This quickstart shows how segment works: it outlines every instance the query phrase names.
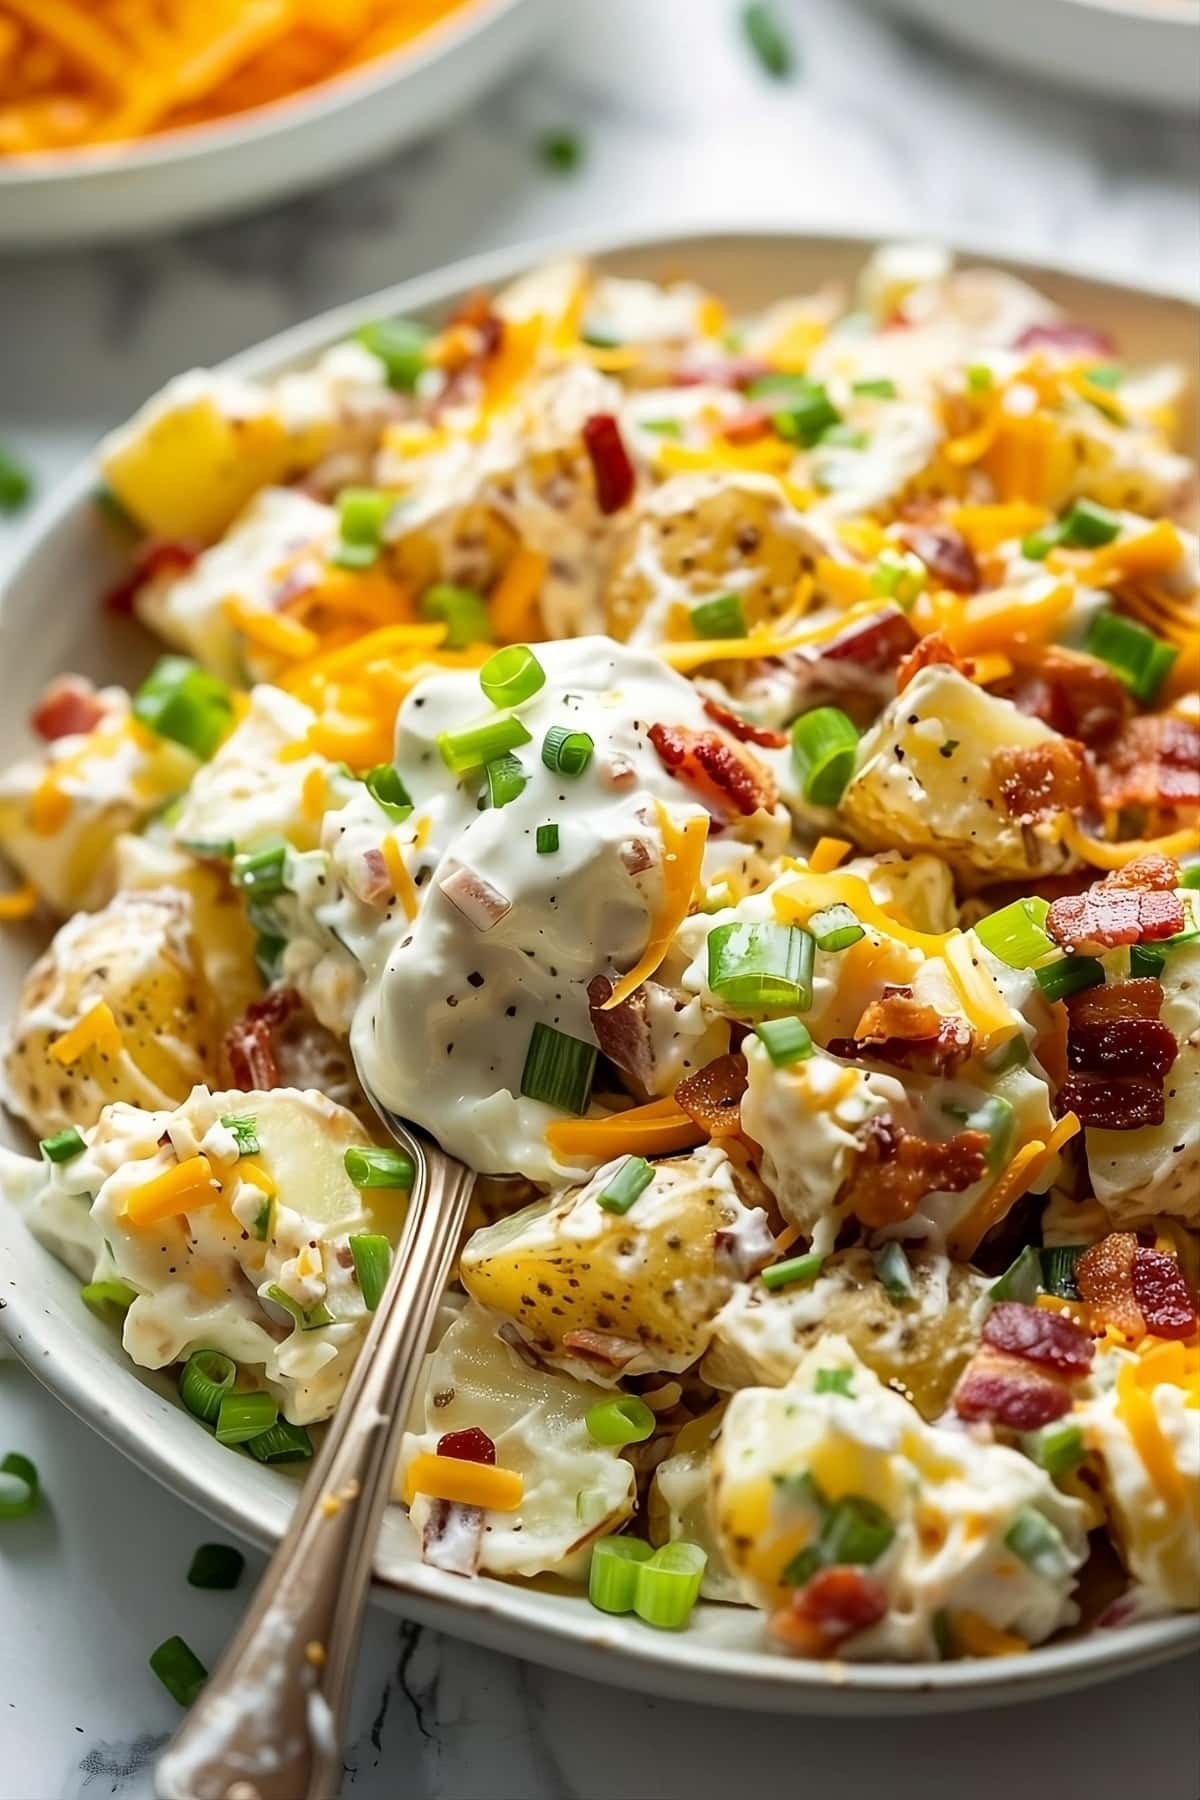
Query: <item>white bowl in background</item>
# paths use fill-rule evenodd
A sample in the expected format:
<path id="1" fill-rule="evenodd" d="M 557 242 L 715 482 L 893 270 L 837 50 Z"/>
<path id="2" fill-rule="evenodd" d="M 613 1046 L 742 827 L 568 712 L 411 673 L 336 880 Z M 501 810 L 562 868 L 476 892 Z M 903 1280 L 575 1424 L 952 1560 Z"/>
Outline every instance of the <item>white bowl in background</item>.
<path id="1" fill-rule="evenodd" d="M 296 94 L 229 117 L 114 146 L 86 147 L 17 160 L 0 158 L 0 249 L 79 245 L 152 234 L 247 211 L 333 180 L 436 128 L 506 75 L 537 43 L 554 16 L 554 0 L 463 0 L 461 5 L 405 46 Z"/>
<path id="2" fill-rule="evenodd" d="M 930 1666 L 838 1664 L 792 1659 L 766 1648 L 759 1612 L 701 1602 L 686 1633 L 670 1634 L 596 1612 L 581 1593 L 554 1582 L 517 1585 L 486 1577 L 470 1581 L 422 1564 L 406 1516 L 392 1507 L 377 1550 L 375 1596 L 383 1605 L 454 1635 L 581 1675 L 672 1697 L 773 1711 L 835 1715 L 961 1710 L 1051 1695 L 1109 1679 L 1200 1649 L 1200 1620 L 1183 1615 L 1058 1642 L 1021 1657 Z M 34 1241 L 13 1209 L 0 1203 L 0 1332 L 37 1377 L 74 1412 L 149 1474 L 227 1528 L 259 1544 L 274 1545 L 284 1529 L 295 1487 L 288 1475 L 221 1447 L 175 1402 L 173 1381 L 135 1369 L 122 1354 L 115 1333 L 81 1305 L 76 1280 Z M 545 258 L 581 248 L 621 273 L 653 277 L 681 269 L 722 294 L 737 312 L 853 274 L 872 246 L 863 238 L 738 232 L 533 245 L 479 258 L 337 309 L 246 352 L 228 366 L 247 376 L 271 375 L 309 360 L 364 320 L 392 313 L 437 316 L 466 293 L 501 283 Z M 99 472 L 91 458 L 30 519 L 0 592 L 0 765 L 29 747 L 24 722 L 31 698 L 54 673 L 73 667 L 100 679 L 138 680 L 155 652 L 138 627 L 102 616 L 96 601 L 121 571 L 114 544 L 89 500 Z M 1200 364 L 1200 316 L 1186 299 L 1028 265 L 976 241 L 963 252 L 1029 276 L 1075 316 L 1108 328 L 1134 359 L 1174 359 L 1194 368 Z M 34 932 L 8 928 L 0 939 L 0 1017 L 10 1016 L 19 982 L 38 946 Z M 7 1122 L 0 1137 L 25 1149 L 20 1129 Z"/>

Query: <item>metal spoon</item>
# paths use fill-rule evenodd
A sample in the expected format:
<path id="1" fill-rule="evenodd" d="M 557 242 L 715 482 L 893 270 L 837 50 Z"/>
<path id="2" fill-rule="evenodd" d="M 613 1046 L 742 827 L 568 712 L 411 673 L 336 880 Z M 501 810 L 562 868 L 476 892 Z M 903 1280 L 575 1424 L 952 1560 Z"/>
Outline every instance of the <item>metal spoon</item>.
<path id="1" fill-rule="evenodd" d="M 235 1637 L 157 1765 L 159 1800 L 335 1800 L 341 1784 L 345 1719 L 378 1532 L 390 1492 L 392 1474 L 422 1358 L 463 1225 L 475 1174 L 380 1105 L 363 1087 L 394 1142 L 413 1160 L 415 1176 L 406 1223 L 385 1292 L 289 1525 Z"/>

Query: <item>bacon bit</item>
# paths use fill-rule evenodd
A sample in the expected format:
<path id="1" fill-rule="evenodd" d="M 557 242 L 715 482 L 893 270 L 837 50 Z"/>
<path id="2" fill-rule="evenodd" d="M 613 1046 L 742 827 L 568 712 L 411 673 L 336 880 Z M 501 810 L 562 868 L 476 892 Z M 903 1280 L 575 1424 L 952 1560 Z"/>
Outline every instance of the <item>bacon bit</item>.
<path id="1" fill-rule="evenodd" d="M 1178 863 L 1174 858 L 1158 852 L 1151 852 L 1135 858 L 1121 868 L 1106 875 L 1101 885 L 1105 889 L 1136 889 L 1148 892 L 1172 892 L 1180 885 L 1181 875 Z"/>
<path id="2" fill-rule="evenodd" d="M 1102 984 L 1070 996 L 1066 1003 L 1071 1028 L 1108 1024 L 1118 1020 L 1155 1020 L 1159 1018 L 1165 997 L 1162 984 L 1156 977 L 1138 977 Z"/>
<path id="3" fill-rule="evenodd" d="M 913 523 L 900 526 L 898 533 L 901 542 L 919 559 L 942 586 L 960 594 L 976 593 L 982 585 L 981 574 L 973 551 L 965 536 L 955 527 L 947 525 L 928 526 Z"/>
<path id="4" fill-rule="evenodd" d="M 917 642 L 917 634 L 909 619 L 899 608 L 889 607 L 849 626 L 817 648 L 812 646 L 808 653 L 816 663 L 853 664 L 857 670 L 881 676 L 894 668 L 901 657 L 913 649 Z"/>
<path id="5" fill-rule="evenodd" d="M 1097 766 L 1099 793 L 1105 808 L 1117 811 L 1134 806 L 1168 809 L 1190 808 L 1200 805 L 1200 728 L 1173 713 L 1142 716 L 1129 720 Z"/>
<path id="6" fill-rule="evenodd" d="M 619 1372 L 641 1353 L 642 1345 L 636 1341 L 619 1335 L 581 1327 L 564 1333 L 561 1340 L 562 1348 L 569 1353 Z"/>
<path id="7" fill-rule="evenodd" d="M 773 416 L 772 410 L 762 406 L 748 405 L 740 414 L 724 421 L 720 429 L 722 437 L 731 444 L 742 444 L 754 442 L 766 435 L 771 428 Z"/>
<path id="8" fill-rule="evenodd" d="M 762 748 L 782 749 L 787 746 L 788 738 L 786 733 L 759 727 L 715 699 L 708 696 L 704 701 L 704 711 L 717 724 L 739 742 L 748 742 Z"/>
<path id="9" fill-rule="evenodd" d="M 1072 1396 L 1066 1384 L 1055 1375 L 1020 1356 L 1012 1355 L 985 1344 L 974 1356 L 961 1377 L 952 1402 L 959 1417 L 969 1421 L 987 1421 L 1018 1432 L 1036 1429 L 1064 1416 L 1072 1407 Z"/>
<path id="10" fill-rule="evenodd" d="M 676 1088 L 674 1097 L 679 1106 L 713 1138 L 736 1135 L 740 1129 L 740 1103 L 747 1086 L 747 1065 L 744 1057 L 738 1054 L 726 1054 L 715 1059 L 687 1078 Z"/>
<path id="11" fill-rule="evenodd" d="M 1139 1246 L 1133 1233 L 1111 1233 L 1085 1251 L 1075 1264 L 1074 1276 L 1081 1298 L 1109 1323 L 1134 1340 L 1145 1334 L 1145 1321 L 1134 1292 L 1133 1263 Z"/>
<path id="12" fill-rule="evenodd" d="M 1055 1098 L 1055 1112 L 1060 1117 L 1072 1111 L 1086 1128 L 1122 1131 L 1162 1125 L 1165 1115 L 1165 1104 L 1160 1077 L 1145 1075 L 1131 1075 L 1107 1078 L 1096 1074 L 1072 1073 Z"/>
<path id="13" fill-rule="evenodd" d="M 944 1074 L 971 1056 L 975 1042 L 970 1028 L 960 1019 L 943 1017 L 932 1006 L 916 1001 L 909 986 L 885 986 L 882 997 L 868 1004 L 858 1022 L 853 1037 L 832 1039 L 827 1046 L 830 1054 L 850 1060 L 876 1060 L 907 1068 L 920 1068 L 931 1073 Z"/>
<path id="14" fill-rule="evenodd" d="M 1168 1339 L 1188 1338 L 1195 1332 L 1198 1322 L 1197 1309 L 1178 1261 L 1168 1254 L 1139 1245 L 1134 1254 L 1132 1266 L 1132 1289 L 1134 1300 L 1144 1318 L 1146 1329 L 1155 1336 Z"/>
<path id="15" fill-rule="evenodd" d="M 730 809 L 743 816 L 773 809 L 777 800 L 777 788 L 771 772 L 745 747 L 733 745 L 720 731 L 696 731 L 684 727 L 656 724 L 650 727 L 648 736 L 667 770 L 698 790 L 705 805 L 719 817 L 728 818 Z"/>
<path id="16" fill-rule="evenodd" d="M 884 1116 L 869 1120 L 860 1135 L 861 1147 L 852 1173 L 839 1196 L 841 1206 L 869 1228 L 877 1229 L 909 1218 L 925 1195 L 937 1192 L 962 1192 L 973 1186 L 986 1172 L 987 1135 L 977 1131 L 964 1131 L 938 1143 L 924 1139 Z"/>
<path id="17" fill-rule="evenodd" d="M 897 694 L 902 693 L 920 671 L 932 665 L 946 665 L 965 675 L 971 672 L 972 664 L 961 656 L 939 631 L 925 635 L 902 660 L 897 670 Z"/>
<path id="18" fill-rule="evenodd" d="M 30 715 L 30 727 L 47 742 L 67 736 L 81 735 L 91 732 L 102 720 L 106 709 L 92 682 L 80 676 L 68 674 L 58 677 L 47 686 Z"/>
<path id="19" fill-rule="evenodd" d="M 708 385 L 731 389 L 745 388 L 751 383 L 775 372 L 770 364 L 754 356 L 736 356 L 704 363 L 685 363 L 676 368 L 671 377 L 671 385 L 678 386 Z"/>
<path id="20" fill-rule="evenodd" d="M 477 1573 L 482 1551 L 485 1516 L 484 1509 L 477 1506 L 438 1500 L 433 1500 L 422 1532 L 422 1560 L 429 1565 L 456 1574 L 471 1577 Z"/>
<path id="21" fill-rule="evenodd" d="M 1045 920 L 1045 931 L 1060 947 L 1094 953 L 1132 944 L 1153 942 L 1174 936 L 1185 928 L 1186 920 L 1183 903 L 1174 892 L 1142 889 L 1134 886 L 1111 886 L 1101 881 L 1081 895 L 1061 897 L 1053 902 Z"/>
<path id="22" fill-rule="evenodd" d="M 494 928 L 512 909 L 512 901 L 476 872 L 463 865 L 439 881 L 439 890 L 452 905 L 481 933 Z"/>
<path id="23" fill-rule="evenodd" d="M 135 599 L 142 587 L 162 576 L 182 574 L 198 560 L 202 546 L 189 540 L 148 539 L 136 548 L 130 572 L 104 594 L 102 604 L 106 612 L 118 616 L 132 613 Z"/>
<path id="24" fill-rule="evenodd" d="M 1129 718 L 1132 702 L 1123 682 L 1109 666 L 1085 654 L 1050 645 L 1035 664 L 1020 667 L 1012 677 L 992 690 L 1028 715 L 1038 718 L 1065 737 L 1073 738 L 1096 750 L 1109 743 Z"/>
<path id="25" fill-rule="evenodd" d="M 1057 738 L 1037 746 L 1004 747 L 992 754 L 992 772 L 1010 814 L 1023 823 L 1036 823 L 1065 810 L 1076 816 L 1094 806 L 1096 797 L 1094 775 L 1085 747 L 1072 739 Z"/>
<path id="26" fill-rule="evenodd" d="M 444 1434 L 437 1443 L 436 1454 L 443 1456 L 494 1466 L 496 1462 L 496 1446 L 491 1437 L 478 1427 L 470 1427 Z"/>
<path id="27" fill-rule="evenodd" d="M 582 429 L 583 440 L 593 471 L 598 507 L 603 514 L 609 515 L 622 509 L 632 499 L 636 481 L 634 468 L 622 439 L 617 419 L 612 414 L 593 414 L 585 422 Z"/>
<path id="28" fill-rule="evenodd" d="M 792 1650 L 813 1657 L 832 1655 L 847 1639 L 877 1623 L 887 1614 L 887 1593 L 881 1581 L 854 1565 L 836 1565 L 819 1571 L 770 1617 L 769 1628 L 772 1636 Z"/>
<path id="29" fill-rule="evenodd" d="M 225 1036 L 223 1048 L 235 1087 L 246 1092 L 271 1090 L 281 1085 L 279 1069 L 276 1058 L 275 1034 L 302 1006 L 301 996 L 294 988 L 274 991 L 251 1003 Z"/>
<path id="30" fill-rule="evenodd" d="M 1002 1301 L 993 1306 L 983 1326 L 983 1341 L 997 1350 L 1069 1375 L 1086 1373 L 1092 1363 L 1093 1347 L 1091 1338 L 1075 1324 L 1060 1315 L 1014 1301 Z"/>
<path id="31" fill-rule="evenodd" d="M 1122 1071 L 1130 1074 L 1156 1077 L 1160 1082 L 1173 1066 L 1178 1054 L 1178 1042 L 1173 1032 L 1162 1021 L 1125 1019 L 1102 1024 L 1072 1026 L 1068 1039 L 1068 1064 L 1073 1072 L 1097 1074 Z"/>
<path id="32" fill-rule="evenodd" d="M 394 897 L 394 889 L 382 851 L 377 848 L 368 848 L 347 870 L 346 882 L 351 891 L 362 903 L 373 906 L 383 906 Z"/>
<path id="33" fill-rule="evenodd" d="M 633 1083 L 641 1096 L 649 1095 L 655 1067 L 652 1035 L 647 1016 L 647 993 L 645 985 L 640 986 L 614 1009 L 603 1010 L 615 988 L 610 978 L 601 974 L 592 979 L 587 990 L 591 1024 L 601 1052 Z"/>
<path id="34" fill-rule="evenodd" d="M 1108 334 L 1093 327 L 1076 322 L 1064 321 L 1056 323 L 1039 323 L 1027 327 L 1013 340 L 1012 348 L 1018 350 L 1026 349 L 1049 348 L 1085 356 L 1113 356 L 1117 346 Z"/>

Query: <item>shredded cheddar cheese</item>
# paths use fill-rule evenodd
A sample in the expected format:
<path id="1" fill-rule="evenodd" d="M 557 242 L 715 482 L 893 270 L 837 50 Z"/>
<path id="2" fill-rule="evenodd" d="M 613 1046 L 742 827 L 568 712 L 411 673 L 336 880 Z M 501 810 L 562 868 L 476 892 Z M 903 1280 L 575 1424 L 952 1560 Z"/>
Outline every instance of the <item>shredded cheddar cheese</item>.
<path id="1" fill-rule="evenodd" d="M 122 1035 L 113 1012 L 107 1002 L 101 1001 L 93 1005 L 74 1026 L 51 1044 L 49 1054 L 63 1067 L 71 1066 L 90 1050 L 95 1049 L 106 1055 L 115 1055 L 121 1047 Z"/>
<path id="2" fill-rule="evenodd" d="M 37 892 L 31 884 L 26 884 L 0 895 L 0 922 L 7 923 L 21 921 L 31 916 L 36 909 L 38 902 Z"/>
<path id="3" fill-rule="evenodd" d="M 490 598 L 489 608 L 496 635 L 504 642 L 536 641 L 543 635 L 540 621 L 539 598 L 548 568 L 548 559 L 540 553 L 522 545 L 512 557 Z"/>
<path id="4" fill-rule="evenodd" d="M 1020 1023 L 1003 997 L 993 977 L 978 955 L 978 942 L 973 933 L 948 935 L 943 952 L 944 960 L 965 1014 L 978 1036 L 980 1053 L 987 1054 L 1012 1037 L 1020 1028 Z"/>
<path id="5" fill-rule="evenodd" d="M 524 1478 L 519 1472 L 463 1459 L 422 1452 L 412 1460 L 405 1473 L 405 1499 L 410 1506 L 418 1494 L 455 1503 L 480 1507 L 489 1511 L 512 1512 L 520 1508 L 524 1495 Z"/>
<path id="6" fill-rule="evenodd" d="M 289 660 L 301 660 L 312 656 L 319 650 L 320 640 L 315 632 L 286 615 L 257 609 L 235 596 L 229 596 L 223 603 L 222 609 L 226 617 L 251 644 Z"/>
<path id="7" fill-rule="evenodd" d="M 602 1162 L 621 1154 L 662 1155 L 693 1148 L 705 1141 L 707 1133 L 673 1098 L 662 1099 L 602 1118 L 557 1120 L 548 1125 L 544 1138 L 553 1154 L 569 1161 L 581 1160 Z"/>
<path id="8" fill-rule="evenodd" d="M 976 1657 L 1000 1657 L 1026 1653 L 1029 1647 L 1027 1641 L 1018 1635 L 997 1628 L 977 1612 L 965 1610 L 952 1613 L 949 1623 L 952 1635 L 956 1642 L 968 1655 Z"/>
<path id="9" fill-rule="evenodd" d="M 861 923 L 885 937 L 890 937 L 929 956 L 942 955 L 949 934 L 934 934 L 919 932 L 899 922 L 875 900 L 866 881 L 861 876 L 835 871 L 830 874 L 819 874 L 792 859 L 785 859 L 785 865 L 797 871 L 797 880 L 773 895 L 776 916 L 784 923 L 805 924 L 814 913 L 835 904 L 847 905 Z"/>
<path id="10" fill-rule="evenodd" d="M 418 897 L 399 845 L 393 833 L 389 833 L 384 837 L 381 848 L 387 872 L 399 901 L 409 919 L 415 918 L 418 910 Z"/>
<path id="11" fill-rule="evenodd" d="M 199 1154 L 176 1164 L 127 1194 L 124 1205 L 124 1216 L 131 1225 L 138 1227 L 159 1223 L 197 1205 L 209 1205 L 217 1199 L 219 1190 L 207 1157 Z"/>
<path id="12" fill-rule="evenodd" d="M 706 815 L 694 816 L 680 830 L 660 801 L 656 803 L 663 848 L 662 867 L 664 893 L 661 909 L 653 922 L 644 952 L 634 967 L 621 977 L 600 1010 L 607 1011 L 617 1007 L 659 968 L 677 931 L 689 912 L 693 895 L 700 878 L 709 822 Z"/>
<path id="13" fill-rule="evenodd" d="M 846 857 L 852 848 L 850 841 L 823 835 L 817 842 L 808 858 L 808 868 L 815 874 L 823 874 L 833 872 Z"/>
<path id="14" fill-rule="evenodd" d="M 1017 1152 L 996 1182 L 986 1191 L 949 1235 L 948 1246 L 952 1255 L 960 1260 L 969 1260 L 988 1231 L 1007 1214 L 1063 1147 L 1081 1128 L 1079 1118 L 1073 1113 L 1067 1113 L 1058 1122 L 1046 1140 L 1033 1139 Z"/>
<path id="15" fill-rule="evenodd" d="M 1061 831 L 1062 840 L 1082 860 L 1094 867 L 1106 870 L 1118 870 L 1137 858 L 1151 854 L 1159 854 L 1175 858 L 1193 854 L 1200 849 L 1200 828 L 1191 824 L 1163 837 L 1151 839 L 1130 839 L 1120 842 L 1111 842 L 1095 839 L 1082 832 L 1069 814 L 1063 814 Z"/>

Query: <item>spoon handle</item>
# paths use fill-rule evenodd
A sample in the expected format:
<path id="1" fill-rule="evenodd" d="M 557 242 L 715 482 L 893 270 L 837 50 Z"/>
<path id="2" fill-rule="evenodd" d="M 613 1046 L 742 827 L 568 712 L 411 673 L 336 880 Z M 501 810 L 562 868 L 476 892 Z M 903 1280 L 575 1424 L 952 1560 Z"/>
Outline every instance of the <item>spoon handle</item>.
<path id="1" fill-rule="evenodd" d="M 434 1148 L 420 1145 L 409 1213 L 392 1275 L 290 1524 L 234 1639 L 157 1766 L 159 1800 L 337 1800 L 345 1719 L 377 1535 L 390 1494 L 391 1476 L 429 1334 L 460 1236 L 475 1175 Z"/>

